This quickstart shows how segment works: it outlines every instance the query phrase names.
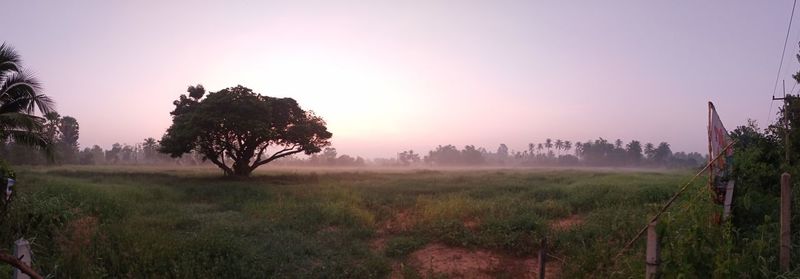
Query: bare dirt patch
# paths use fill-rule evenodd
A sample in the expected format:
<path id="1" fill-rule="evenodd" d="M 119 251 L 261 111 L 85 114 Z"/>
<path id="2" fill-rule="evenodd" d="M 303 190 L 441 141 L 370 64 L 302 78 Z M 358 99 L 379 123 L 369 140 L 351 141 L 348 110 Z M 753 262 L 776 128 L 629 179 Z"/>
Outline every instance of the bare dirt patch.
<path id="1" fill-rule="evenodd" d="M 555 220 L 551 223 L 550 227 L 554 230 L 559 231 L 566 231 L 572 229 L 577 226 L 583 223 L 584 221 L 583 217 L 579 215 L 575 214 L 562 219 Z"/>
<path id="2" fill-rule="evenodd" d="M 536 257 L 523 258 L 508 255 L 485 249 L 470 249 L 455 247 L 434 243 L 426 246 L 408 255 L 407 259 L 392 261 L 389 278 L 395 279 L 404 278 L 403 273 L 404 268 L 412 268 L 424 278 L 443 276 L 450 278 L 495 278 L 499 277 L 514 278 L 538 278 L 538 261 Z M 413 228 L 414 222 L 412 213 L 408 211 L 400 211 L 391 218 L 382 223 L 378 227 L 376 236 L 370 241 L 369 246 L 374 252 L 383 253 L 386 248 L 386 242 L 394 235 L 407 232 Z M 561 263 L 551 259 L 546 264 L 546 278 L 560 278 L 561 272 Z M 575 215 L 555 222 L 559 228 L 567 228 L 579 224 L 583 221 L 579 216 Z M 463 220 L 465 228 L 475 231 L 480 227 L 481 221 L 474 219 Z"/>
<path id="3" fill-rule="evenodd" d="M 380 235 L 370 241 L 369 246 L 371 250 L 377 252 L 381 252 L 385 251 L 387 238 L 383 235 Z"/>
<path id="4" fill-rule="evenodd" d="M 520 258 L 480 249 L 474 250 L 452 247 L 440 244 L 430 244 L 421 249 L 414 252 L 409 256 L 409 262 L 422 276 L 439 275 L 456 278 L 494 278 L 498 277 L 525 278 L 537 278 L 538 267 L 536 258 Z M 547 278 L 560 278 L 560 266 L 555 262 L 548 262 L 546 267 L 547 271 Z"/>
<path id="5" fill-rule="evenodd" d="M 396 214 L 391 218 L 379 224 L 377 229 L 375 238 L 370 241 L 369 246 L 373 251 L 381 253 L 385 250 L 387 238 L 388 240 L 391 235 L 397 234 L 409 231 L 414 225 L 413 219 L 410 212 L 406 210 L 403 210 Z"/>

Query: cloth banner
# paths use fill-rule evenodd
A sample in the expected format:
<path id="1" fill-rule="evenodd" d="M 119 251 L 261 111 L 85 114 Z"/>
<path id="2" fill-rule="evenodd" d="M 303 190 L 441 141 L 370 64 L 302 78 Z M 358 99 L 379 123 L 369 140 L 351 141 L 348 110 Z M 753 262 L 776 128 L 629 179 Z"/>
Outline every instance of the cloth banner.
<path id="1" fill-rule="evenodd" d="M 725 200 L 726 188 L 729 180 L 732 179 L 731 175 L 733 160 L 733 147 L 728 146 L 732 140 L 720 119 L 712 102 L 709 102 L 709 124 L 708 128 L 709 140 L 709 160 L 722 153 L 724 147 L 728 147 L 724 154 L 718 157 L 711 165 L 709 169 L 710 173 L 709 183 L 711 188 L 715 194 L 715 202 L 722 204 Z"/>

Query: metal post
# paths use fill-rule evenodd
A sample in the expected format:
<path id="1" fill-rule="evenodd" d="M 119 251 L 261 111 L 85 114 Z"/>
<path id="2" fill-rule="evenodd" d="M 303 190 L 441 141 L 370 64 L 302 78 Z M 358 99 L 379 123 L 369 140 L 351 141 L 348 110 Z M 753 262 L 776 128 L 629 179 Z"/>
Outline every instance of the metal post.
<path id="1" fill-rule="evenodd" d="M 26 240 L 21 238 L 15 242 L 14 251 L 14 256 L 18 259 L 23 263 L 29 266 L 32 266 L 32 260 L 31 256 L 30 243 Z M 30 276 L 22 272 L 18 269 L 14 268 L 12 278 L 15 279 L 30 279 Z"/>
<path id="2" fill-rule="evenodd" d="M 780 269 L 782 272 L 786 272 L 790 270 L 791 252 L 791 178 L 790 174 L 785 172 L 781 176 L 781 187 L 780 210 L 780 244 L 779 259 Z"/>
<path id="3" fill-rule="evenodd" d="M 658 270 L 660 263 L 660 245 L 659 240 L 656 229 L 657 221 L 653 221 L 648 225 L 647 234 L 646 261 L 646 279 L 652 279 L 657 278 L 658 274 Z"/>
<path id="4" fill-rule="evenodd" d="M 538 278 L 540 279 L 544 279 L 546 270 L 545 268 L 546 264 L 547 254 L 547 241 L 546 237 L 542 239 L 541 243 L 541 247 L 539 251 L 538 258 L 538 272 L 539 270 Z"/>

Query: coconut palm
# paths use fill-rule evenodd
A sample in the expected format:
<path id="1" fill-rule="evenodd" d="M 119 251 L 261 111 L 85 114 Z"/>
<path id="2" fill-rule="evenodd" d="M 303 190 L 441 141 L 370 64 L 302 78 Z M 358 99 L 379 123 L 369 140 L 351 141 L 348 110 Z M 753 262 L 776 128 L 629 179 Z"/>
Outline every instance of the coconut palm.
<path id="1" fill-rule="evenodd" d="M 555 140 L 554 146 L 559 156 L 561 153 L 561 151 L 563 148 L 564 147 L 563 142 L 561 139 L 556 139 L 558 140 Z"/>
<path id="2" fill-rule="evenodd" d="M 41 87 L 39 82 L 21 68 L 21 59 L 12 47 L 4 43 L 0 47 L 0 141 L 6 141 L 10 140 L 17 144 L 25 145 L 46 150 L 48 155 L 52 155 L 50 142 L 41 132 L 46 119 L 42 116 L 54 112 L 54 103 L 50 98 L 40 92 Z"/>
<path id="3" fill-rule="evenodd" d="M 553 146 L 553 142 L 552 139 L 548 138 L 545 141 L 544 146 L 548 151 L 548 156 L 551 152 L 551 150 Z"/>
<path id="4" fill-rule="evenodd" d="M 532 157 L 534 156 L 535 144 L 533 143 L 529 143 L 528 146 L 528 154 Z"/>

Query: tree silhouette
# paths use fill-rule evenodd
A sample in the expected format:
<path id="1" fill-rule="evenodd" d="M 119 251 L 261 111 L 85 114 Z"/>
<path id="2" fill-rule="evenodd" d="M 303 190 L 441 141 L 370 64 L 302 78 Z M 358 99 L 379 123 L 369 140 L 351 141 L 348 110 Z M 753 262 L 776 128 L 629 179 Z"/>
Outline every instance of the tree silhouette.
<path id="1" fill-rule="evenodd" d="M 555 147 L 558 152 L 559 156 L 560 154 L 560 153 L 563 148 L 564 147 L 563 142 L 561 139 L 557 139 L 555 142 Z"/>
<path id="2" fill-rule="evenodd" d="M 646 143 L 644 149 L 644 155 L 646 156 L 647 160 L 653 160 L 655 156 L 655 148 L 653 144 L 651 143 Z"/>
<path id="3" fill-rule="evenodd" d="M 328 131 L 322 118 L 300 108 L 296 101 L 290 98 L 276 98 L 257 94 L 250 89 L 242 86 L 233 87 L 209 94 L 201 101 L 203 94 L 201 85 L 187 89 L 191 96 L 182 95 L 173 103 L 176 107 L 172 113 L 173 122 L 162 139 L 160 151 L 177 157 L 195 150 L 201 153 L 205 159 L 220 167 L 227 176 L 247 176 L 258 167 L 280 158 L 299 153 L 313 154 L 321 151 L 323 147 L 328 146 L 332 134 Z"/>
<path id="4" fill-rule="evenodd" d="M 548 138 L 545 141 L 544 145 L 547 150 L 548 150 L 548 154 L 552 153 L 551 152 L 551 148 L 553 147 L 552 139 Z"/>
<path id="5" fill-rule="evenodd" d="M 642 147 L 640 142 L 635 140 L 632 140 L 631 142 L 626 145 L 626 151 L 629 162 L 636 164 L 640 163 L 642 158 Z"/>
<path id="6" fill-rule="evenodd" d="M 398 153 L 397 159 L 400 164 L 404 166 L 408 166 L 412 164 L 415 164 L 420 162 L 420 157 L 418 153 L 416 153 L 412 150 L 407 150 L 409 151 L 404 151 L 400 153 Z"/>
<path id="7" fill-rule="evenodd" d="M 59 152 L 62 157 L 63 162 L 68 163 L 76 163 L 78 160 L 77 155 L 79 151 L 79 146 L 78 142 L 79 138 L 79 122 L 73 117 L 65 116 L 60 119 L 58 128 L 59 130 L 58 148 Z"/>
<path id="8" fill-rule="evenodd" d="M 672 157 L 672 152 L 669 144 L 665 142 L 661 142 L 658 146 L 654 151 L 653 159 L 658 163 L 664 164 L 671 155 Z"/>
<path id="9" fill-rule="evenodd" d="M 435 150 L 429 151 L 429 155 L 426 157 L 428 162 L 436 164 L 445 165 L 455 165 L 461 163 L 461 153 L 455 146 L 451 145 L 444 145 L 446 146 L 439 145 Z"/>
<path id="10" fill-rule="evenodd" d="M 528 149 L 530 156 L 532 156 L 533 158 L 535 148 L 535 144 L 533 143 L 529 143 L 528 145 Z"/>
<path id="11" fill-rule="evenodd" d="M 498 148 L 496 153 L 500 163 L 504 163 L 506 158 L 509 156 L 509 150 L 506 144 L 501 143 Z"/>
<path id="12" fill-rule="evenodd" d="M 157 140 L 151 137 L 149 137 L 144 139 L 141 145 L 143 153 L 144 153 L 144 159 L 147 161 L 153 162 L 156 158 L 158 153 L 159 144 L 158 144 Z"/>
<path id="13" fill-rule="evenodd" d="M 461 151 L 462 155 L 462 163 L 469 165 L 476 165 L 484 163 L 484 158 L 482 152 L 473 145 L 468 145 Z"/>

